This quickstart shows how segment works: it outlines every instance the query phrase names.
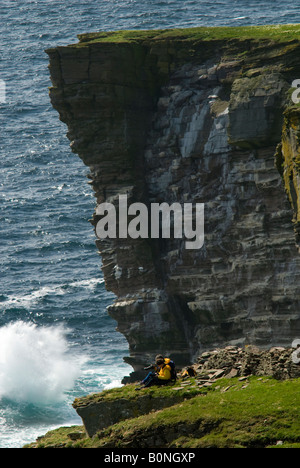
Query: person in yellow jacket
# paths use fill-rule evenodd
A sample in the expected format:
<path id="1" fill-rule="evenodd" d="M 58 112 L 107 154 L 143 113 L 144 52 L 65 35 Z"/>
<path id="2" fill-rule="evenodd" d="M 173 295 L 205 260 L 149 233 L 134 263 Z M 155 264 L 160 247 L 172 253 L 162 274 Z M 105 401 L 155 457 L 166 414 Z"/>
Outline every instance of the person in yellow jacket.
<path id="1" fill-rule="evenodd" d="M 156 359 L 157 370 L 158 376 L 157 374 L 158 379 L 163 381 L 167 381 L 171 380 L 171 368 L 169 365 L 170 359 L 168 358 L 162 358 L 162 357 L 157 360 Z"/>
<path id="2" fill-rule="evenodd" d="M 166 384 L 171 381 L 172 377 L 171 366 L 169 365 L 170 361 L 170 358 L 165 358 L 161 355 L 157 355 L 155 361 L 155 366 L 150 366 L 150 369 L 154 367 L 154 371 L 150 372 L 146 377 L 141 383 L 144 387 L 148 387 L 154 385 L 162 385 Z"/>

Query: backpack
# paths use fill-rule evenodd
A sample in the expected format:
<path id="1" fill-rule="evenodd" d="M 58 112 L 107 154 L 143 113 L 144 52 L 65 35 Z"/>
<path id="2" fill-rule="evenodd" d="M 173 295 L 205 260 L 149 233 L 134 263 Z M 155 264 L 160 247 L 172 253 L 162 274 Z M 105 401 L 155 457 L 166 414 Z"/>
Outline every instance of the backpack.
<path id="1" fill-rule="evenodd" d="M 175 380 L 177 379 L 177 375 L 174 361 L 170 360 L 168 363 L 168 364 L 171 368 L 171 380 Z"/>

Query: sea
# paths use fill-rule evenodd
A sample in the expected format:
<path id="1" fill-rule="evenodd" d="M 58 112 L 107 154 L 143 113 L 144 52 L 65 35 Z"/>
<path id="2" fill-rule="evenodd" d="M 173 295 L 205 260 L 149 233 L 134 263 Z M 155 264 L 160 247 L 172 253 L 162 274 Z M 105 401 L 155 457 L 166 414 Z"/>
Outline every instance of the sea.
<path id="1" fill-rule="evenodd" d="M 81 424 L 81 420 L 72 407 L 74 398 L 121 385 L 122 378 L 133 370 L 122 359 L 129 354 L 126 340 L 116 329 L 116 322 L 107 314 L 107 306 L 114 301 L 114 295 L 106 290 L 101 269 L 101 260 L 96 248 L 94 230 L 88 221 L 94 211 L 95 199 L 87 180 L 88 169 L 76 155 L 71 152 L 66 134 L 67 129 L 50 103 L 48 89 L 51 85 L 45 49 L 77 42 L 77 34 L 88 32 L 129 29 L 164 29 L 176 27 L 225 26 L 300 23 L 300 5 L 298 1 L 268 0 L 80 0 L 1 0 L 0 7 L 0 448 L 20 448 L 56 427 Z"/>

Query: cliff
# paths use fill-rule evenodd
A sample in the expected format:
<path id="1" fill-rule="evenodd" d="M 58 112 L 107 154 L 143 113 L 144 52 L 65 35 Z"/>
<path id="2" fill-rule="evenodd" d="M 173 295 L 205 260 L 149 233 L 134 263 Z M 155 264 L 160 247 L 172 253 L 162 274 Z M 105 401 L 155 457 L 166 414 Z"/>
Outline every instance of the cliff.
<path id="1" fill-rule="evenodd" d="M 82 419 L 86 433 L 89 437 L 93 437 L 103 429 L 114 425 L 121 421 L 134 418 L 170 407 L 201 394 L 222 378 L 228 379 L 227 383 L 231 386 L 231 379 L 237 377 L 242 381 L 248 381 L 251 376 L 265 376 L 274 378 L 281 381 L 294 379 L 299 381 L 300 373 L 300 368 L 299 364 L 294 363 L 292 357 L 293 349 L 289 349 L 277 347 L 265 351 L 249 346 L 244 349 L 233 346 L 229 346 L 225 348 L 202 353 L 195 364 L 188 369 L 193 369 L 194 378 L 189 378 L 185 368 L 179 374 L 176 382 L 170 384 L 167 389 L 161 388 L 141 388 L 138 395 L 130 385 L 126 388 L 94 394 L 75 399 L 73 406 Z"/>
<path id="2" fill-rule="evenodd" d="M 237 377 L 230 380 L 222 379 L 205 390 L 195 391 L 193 381 L 187 382 L 185 388 L 178 392 L 189 396 L 181 402 L 144 415 L 133 417 L 100 430 L 94 437 L 87 437 L 83 426 L 63 427 L 49 432 L 23 448 L 101 448 L 100 457 L 104 461 L 104 457 L 113 453 L 118 456 L 140 453 L 145 458 L 156 450 L 162 453 L 185 453 L 190 450 L 197 455 L 199 463 L 204 457 L 197 449 L 208 448 L 300 448 L 299 435 L 299 413 L 296 412 L 299 383 L 298 379 L 282 382 L 267 378 L 250 377 L 249 379 L 240 381 Z M 167 399 L 168 388 L 160 389 L 162 402 Z M 150 388 L 144 398 L 151 401 Z M 110 398 L 107 394 L 108 406 Z"/>
<path id="3" fill-rule="evenodd" d="M 268 27 L 228 28 L 198 28 L 185 30 L 104 32 L 80 35 L 78 44 L 48 50 L 52 85 L 50 95 L 52 104 L 67 125 L 71 147 L 90 169 L 89 178 L 95 192 L 98 207 L 104 202 L 114 203 L 118 211 L 119 195 L 127 195 L 129 204 L 140 201 L 149 207 L 154 203 L 205 203 L 205 243 L 200 249 L 186 249 L 182 238 L 108 238 L 96 241 L 101 256 L 106 288 L 116 294 L 116 300 L 109 308 L 110 315 L 118 321 L 118 329 L 128 339 L 130 356 L 125 358 L 137 372 L 159 352 L 170 355 L 178 365 L 190 362 L 205 349 L 232 344 L 254 344 L 267 349 L 274 345 L 290 346 L 294 338 L 300 338 L 299 173 L 299 108 L 291 102 L 291 82 L 300 77 L 299 54 L 299 25 Z M 95 228 L 100 218 L 96 210 L 91 221 Z"/>
<path id="4" fill-rule="evenodd" d="M 300 367 L 293 362 L 293 349 L 275 347 L 268 350 L 262 350 L 249 346 L 244 349 L 232 345 L 225 348 L 202 353 L 197 362 L 193 365 L 194 375 L 189 377 L 183 370 L 175 384 L 159 387 L 144 388 L 137 392 L 136 387 L 132 384 L 75 399 L 73 406 L 82 418 L 84 426 L 63 427 L 49 432 L 27 447 L 32 448 L 61 448 L 144 449 L 142 455 L 147 457 L 147 449 L 163 448 L 172 449 L 203 448 L 265 448 L 277 445 L 284 448 L 299 448 L 299 428 L 300 422 L 297 402 L 299 385 Z"/>

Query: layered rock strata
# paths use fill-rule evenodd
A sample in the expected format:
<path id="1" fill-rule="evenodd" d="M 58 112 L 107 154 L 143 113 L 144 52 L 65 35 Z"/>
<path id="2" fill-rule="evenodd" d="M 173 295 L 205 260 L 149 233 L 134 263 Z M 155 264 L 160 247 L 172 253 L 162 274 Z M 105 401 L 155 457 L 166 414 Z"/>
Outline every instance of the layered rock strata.
<path id="1" fill-rule="evenodd" d="M 189 36 L 172 36 L 172 41 L 164 34 L 152 31 L 147 35 L 113 41 L 112 36 L 104 33 L 79 36 L 79 44 L 48 50 L 52 83 L 50 94 L 52 103 L 67 126 L 72 149 L 90 168 L 90 177 L 98 206 L 104 202 L 114 203 L 118 212 L 119 195 L 127 195 L 129 204 L 140 201 L 150 208 L 152 203 L 205 203 L 205 242 L 203 247 L 195 250 L 186 249 L 184 238 L 109 238 L 97 240 L 107 290 L 115 292 L 116 300 L 109 308 L 109 314 L 118 321 L 118 329 L 128 339 L 130 355 L 126 359 L 137 371 L 158 352 L 168 354 L 179 364 L 185 364 L 205 349 L 231 344 L 253 344 L 263 347 L 287 345 L 300 336 L 300 258 L 296 242 L 299 238 L 299 170 L 298 121 L 292 112 L 284 114 L 290 102 L 289 88 L 297 75 L 298 40 L 287 43 L 231 39 L 224 41 L 189 40 Z M 91 222 L 95 227 L 100 217 L 95 213 Z"/>
<path id="2" fill-rule="evenodd" d="M 294 213 L 293 220 L 296 237 L 297 245 L 300 246 L 300 108 L 296 106 L 293 106 L 284 112 L 284 119 L 282 135 L 282 140 L 277 149 L 276 158 L 277 167 L 283 178 L 286 192 Z"/>

